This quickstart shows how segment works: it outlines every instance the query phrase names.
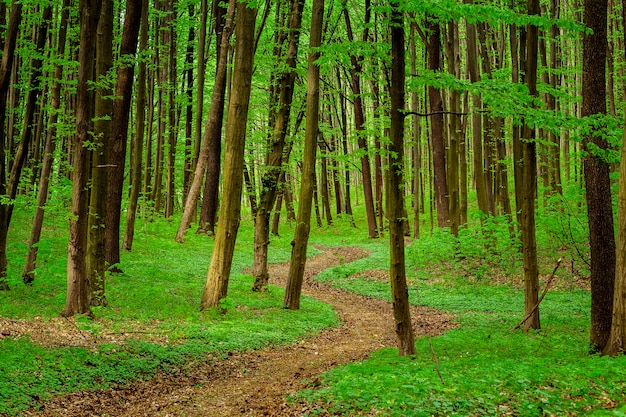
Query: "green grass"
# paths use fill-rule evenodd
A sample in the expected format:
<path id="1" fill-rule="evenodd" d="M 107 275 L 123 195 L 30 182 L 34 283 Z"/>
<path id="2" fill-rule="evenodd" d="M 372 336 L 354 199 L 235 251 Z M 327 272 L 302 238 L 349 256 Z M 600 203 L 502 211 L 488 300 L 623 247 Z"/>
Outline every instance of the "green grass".
<path id="1" fill-rule="evenodd" d="M 437 337 L 418 339 L 416 343 L 417 354 L 413 357 L 398 358 L 397 349 L 383 349 L 376 352 L 367 360 L 336 368 L 323 375 L 321 387 L 301 392 L 301 396 L 316 404 L 323 403 L 313 415 L 324 410 L 333 414 L 353 415 L 374 410 L 393 416 L 499 416 L 623 415 L 624 408 L 611 409 L 626 400 L 626 357 L 609 358 L 589 354 L 589 293 L 583 290 L 550 291 L 541 306 L 542 331 L 511 331 L 521 318 L 523 310 L 523 291 L 510 285 L 490 285 L 481 277 L 467 277 L 462 268 L 450 266 L 448 239 L 435 236 L 416 243 L 407 250 L 409 274 L 415 278 L 409 290 L 412 303 L 436 308 L 456 315 L 457 328 Z M 391 291 L 387 283 L 372 279 L 349 277 L 356 272 L 388 264 L 388 251 L 385 246 L 372 243 L 367 247 L 374 252 L 370 258 L 326 270 L 319 279 L 343 289 L 366 295 L 389 300 Z"/>
<path id="2" fill-rule="evenodd" d="M 292 343 L 308 335 L 337 324 L 337 316 L 332 307 L 304 296 L 300 311 L 282 309 L 283 290 L 275 286 L 262 293 L 251 293 L 253 278 L 241 271 L 252 264 L 252 228 L 250 222 L 243 222 L 236 247 L 228 297 L 222 302 L 227 312 L 199 311 L 200 298 L 205 281 L 212 249 L 212 239 L 189 231 L 183 245 L 173 242 L 178 221 L 157 219 L 152 222 L 139 221 L 132 253 L 122 252 L 122 273 L 108 277 L 106 291 L 109 306 L 94 308 L 96 320 L 80 319 L 75 322 L 82 332 L 110 333 L 141 330 L 169 341 L 168 347 L 141 339 L 142 332 L 137 332 L 137 339 L 126 340 L 123 345 L 107 344 L 94 349 L 75 347 L 58 347 L 47 349 L 31 342 L 28 338 L 0 338 L 0 414 L 15 415 L 53 395 L 71 391 L 99 389 L 150 377 L 159 371 L 169 372 L 225 353 Z M 20 279 L 27 248 L 28 230 L 12 229 L 9 251 L 9 280 L 11 291 L 0 293 L 0 316 L 23 319 L 38 317 L 50 318 L 58 316 L 65 303 L 66 280 L 65 275 L 67 235 L 62 216 L 53 214 L 47 221 L 55 226 L 46 228 L 40 247 L 36 277 L 32 287 L 25 286 Z M 290 255 L 290 232 L 273 239 L 269 262 L 287 261 Z M 15 224 L 28 224 L 31 213 L 16 211 Z"/>

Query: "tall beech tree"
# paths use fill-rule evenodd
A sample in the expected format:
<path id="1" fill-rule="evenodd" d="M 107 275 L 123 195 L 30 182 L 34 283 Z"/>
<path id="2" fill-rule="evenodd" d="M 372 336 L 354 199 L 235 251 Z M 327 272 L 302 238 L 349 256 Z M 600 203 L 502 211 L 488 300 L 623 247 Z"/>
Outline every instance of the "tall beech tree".
<path id="1" fill-rule="evenodd" d="M 238 2 L 236 11 L 237 17 L 235 28 L 235 48 L 232 92 L 229 100 L 227 117 L 229 122 L 226 131 L 226 143 L 224 161 L 224 189 L 229 190 L 223 197 L 220 210 L 221 216 L 218 226 L 206 283 L 201 300 L 201 308 L 217 307 L 220 300 L 226 296 L 236 238 L 239 226 L 243 183 L 243 171 L 245 147 L 245 141 L 254 57 L 254 38 L 257 9 L 249 6 L 246 2 Z"/>
<path id="2" fill-rule="evenodd" d="M 91 138 L 90 132 L 93 132 L 94 92 L 90 89 L 90 84 L 93 80 L 97 29 L 102 0 L 80 0 L 79 5 L 80 38 L 78 83 L 76 93 L 77 98 L 76 131 L 73 160 L 72 183 L 72 201 L 68 248 L 67 279 L 67 287 L 66 304 L 60 315 L 67 317 L 77 314 L 91 314 L 89 295 L 90 286 L 87 269 L 85 252 L 87 248 L 88 230 L 88 205 L 89 191 L 87 187 L 89 174 L 88 153 L 87 145 Z"/>
<path id="3" fill-rule="evenodd" d="M 212 183 L 205 186 L 204 200 L 211 199 L 210 203 L 205 201 L 210 208 L 217 205 L 218 197 L 219 174 L 221 146 L 221 133 L 222 129 L 227 76 L 227 69 L 229 42 L 233 27 L 233 22 L 235 11 L 235 0 L 230 0 L 225 25 L 220 32 L 217 57 L 217 65 L 213 88 L 213 93 L 208 117 L 205 128 L 205 132 L 195 168 L 180 224 L 175 239 L 179 243 L 183 243 L 185 230 L 188 229 L 195 212 L 198 199 L 207 167 L 211 175 L 207 175 L 206 181 Z M 218 210 L 211 210 L 208 222 L 200 225 L 200 229 L 205 229 L 213 235 L 215 224 L 215 217 Z"/>
<path id="4" fill-rule="evenodd" d="M 134 81 L 135 61 L 143 6 L 143 0 L 127 0 L 126 4 L 120 50 L 116 73 L 116 82 L 112 113 L 110 147 L 108 158 L 107 195 L 105 225 L 105 250 L 106 261 L 109 267 L 120 264 L 120 224 L 122 205 L 122 201 L 130 110 L 132 103 L 132 90 Z M 136 187 L 138 192 L 141 177 L 135 175 Z M 140 170 L 140 165 L 134 169 Z"/>
<path id="5" fill-rule="evenodd" d="M 586 193 L 591 263 L 591 322 L 590 343 L 593 350 L 602 351 L 606 345 L 610 334 L 614 291 L 616 254 L 609 173 L 610 167 L 604 156 L 604 151 L 608 149 L 608 144 L 602 129 L 605 123 L 601 118 L 607 113 L 606 98 L 607 18 L 607 0 L 584 0 L 584 24 L 593 31 L 583 35 L 582 108 L 582 116 L 587 117 L 592 131 L 583 139 L 583 145 L 586 152 L 584 159 L 584 174 Z"/>
<path id="6" fill-rule="evenodd" d="M 321 45 L 323 24 L 324 0 L 313 0 L 312 8 L 308 58 L 306 120 L 304 150 L 302 166 L 302 178 L 296 226 L 292 243 L 292 250 L 288 278 L 283 303 L 284 307 L 294 310 L 300 309 L 300 298 L 306 260 L 306 253 L 310 229 L 310 221 L 312 209 L 312 200 L 315 181 L 315 166 L 318 132 L 319 134 L 320 69 L 316 61 L 320 58 L 320 53 L 318 49 Z"/>
<path id="7" fill-rule="evenodd" d="M 292 0 L 289 9 L 287 43 L 284 70 L 276 79 L 277 87 L 278 107 L 274 118 L 265 168 L 261 181 L 262 187 L 258 204 L 255 214 L 253 275 L 255 279 L 253 290 L 258 291 L 265 288 L 269 279 L 269 274 L 267 264 L 268 249 L 270 232 L 269 223 L 272 208 L 275 203 L 279 179 L 283 170 L 283 156 L 285 152 L 285 140 L 290 119 L 294 88 L 296 77 L 296 66 L 304 0 Z"/>
<path id="8" fill-rule="evenodd" d="M 523 127 L 521 146 L 522 158 L 521 176 L 516 183 L 516 188 L 520 189 L 518 196 L 522 199 L 516 203 L 520 214 L 520 226 L 522 245 L 525 289 L 524 296 L 525 316 L 531 315 L 524 323 L 525 330 L 540 328 L 540 318 L 538 305 L 539 279 L 535 224 L 535 204 L 537 192 L 537 185 L 535 127 L 526 122 Z M 525 59 L 525 75 L 524 80 L 531 96 L 537 96 L 537 70 L 538 48 L 538 27 L 532 24 L 528 24 L 527 29 Z M 540 11 L 539 0 L 528 0 L 528 15 L 539 15 Z"/>
<path id="9" fill-rule="evenodd" d="M 358 146 L 361 152 L 361 172 L 363 184 L 364 201 L 366 208 L 366 213 L 368 225 L 368 236 L 371 238 L 378 238 L 378 230 L 376 222 L 376 215 L 374 205 L 371 166 L 369 158 L 368 147 L 365 128 L 365 113 L 361 88 L 361 76 L 364 57 L 358 56 L 351 52 L 350 57 L 351 66 L 350 70 L 353 101 L 354 122 Z M 365 43 L 369 41 L 369 30 L 371 14 L 371 0 L 365 0 L 365 5 L 364 28 L 362 36 L 362 42 Z M 343 8 L 343 12 L 345 19 L 347 37 L 350 42 L 354 42 L 354 36 L 347 2 L 344 1 Z"/>
<path id="10" fill-rule="evenodd" d="M 405 41 L 403 12 L 399 10 L 399 0 L 391 1 L 392 6 L 390 26 L 391 36 L 391 48 L 392 62 L 391 66 L 390 107 L 391 122 L 390 133 L 387 202 L 389 225 L 390 247 L 390 277 L 396 333 L 398 338 L 399 356 L 415 354 L 415 347 L 414 336 L 411 321 L 406 278 L 404 244 L 404 224 L 407 220 L 404 205 L 404 182 L 403 173 L 404 165 L 403 161 L 404 153 L 404 116 L 403 112 L 405 103 Z"/>

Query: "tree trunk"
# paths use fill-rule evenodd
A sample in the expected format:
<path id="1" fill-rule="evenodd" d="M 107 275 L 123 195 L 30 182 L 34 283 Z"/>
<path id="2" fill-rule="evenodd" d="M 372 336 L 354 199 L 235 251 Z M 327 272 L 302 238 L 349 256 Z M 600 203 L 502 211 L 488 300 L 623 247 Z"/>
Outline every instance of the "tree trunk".
<path id="1" fill-rule="evenodd" d="M 432 86 L 428 86 L 428 93 L 431 115 L 430 119 L 431 123 L 431 135 L 433 155 L 432 154 L 433 165 L 435 198 L 437 206 L 437 213 L 438 227 L 443 228 L 449 226 L 449 209 L 444 136 L 444 120 L 441 93 L 439 89 Z M 433 71 L 440 71 L 441 67 L 440 58 L 441 49 L 440 30 L 439 22 L 433 21 L 434 17 L 431 16 L 427 18 L 429 31 L 428 42 L 428 68 Z"/>
<path id="2" fill-rule="evenodd" d="M 224 196 L 220 209 L 221 217 L 218 227 L 206 283 L 201 300 L 201 308 L 217 307 L 220 300 L 226 296 L 236 238 L 240 220 L 245 141 L 249 101 L 250 97 L 254 55 L 253 51 L 256 9 L 248 7 L 247 3 L 237 2 L 236 38 L 233 87 L 229 103 L 227 117 L 229 122 L 226 132 L 226 144 L 224 166 Z"/>
<path id="3" fill-rule="evenodd" d="M 90 302 L 92 306 L 106 305 L 105 288 L 105 241 L 106 203 L 108 199 L 108 179 L 110 175 L 108 171 L 111 136 L 113 104 L 111 100 L 112 92 L 111 84 L 106 78 L 113 65 L 113 53 L 112 49 L 113 35 L 113 0 L 103 0 L 98 24 L 96 46 L 96 62 L 95 77 L 98 82 L 95 92 L 94 127 L 93 149 L 91 153 L 91 166 L 89 210 L 89 234 L 87 248 L 87 268 L 91 287 Z"/>
<path id="4" fill-rule="evenodd" d="M 452 90 L 449 94 L 449 108 L 452 113 L 448 116 L 449 122 L 448 136 L 449 135 L 447 178 L 449 206 L 449 221 L 450 230 L 453 235 L 458 236 L 460 221 L 460 188 L 459 165 L 459 146 L 461 131 L 461 122 L 459 113 L 461 109 L 460 94 L 459 90 Z M 448 61 L 448 72 L 460 80 L 460 49 L 458 35 L 458 23 L 450 21 L 448 24 L 446 48 L 446 53 Z"/>
<path id="5" fill-rule="evenodd" d="M 364 199 L 368 224 L 368 236 L 371 238 L 378 238 L 378 233 L 373 199 L 371 166 L 369 160 L 365 126 L 365 119 L 361 93 L 360 76 L 362 69 L 363 56 L 359 57 L 353 54 L 350 55 L 351 65 L 350 71 L 352 82 L 352 90 L 353 96 L 355 129 L 357 136 L 357 142 L 362 154 L 361 158 L 361 163 L 364 195 Z M 348 10 L 345 6 L 343 10 L 345 18 L 348 40 L 353 43 L 354 39 Z M 363 35 L 363 42 L 367 42 L 368 38 L 368 25 L 371 10 L 369 6 L 370 1 L 366 0 L 365 27 Z"/>
<path id="6" fill-rule="evenodd" d="M 60 315 L 67 317 L 77 314 L 92 314 L 89 304 L 89 294 L 90 284 L 88 280 L 85 251 L 87 247 L 88 229 L 88 202 L 89 192 L 87 188 L 89 169 L 86 142 L 92 139 L 89 132 L 93 132 L 92 118 L 93 114 L 93 94 L 90 90 L 90 84 L 93 79 L 97 26 L 102 2 L 98 0 L 80 0 L 79 4 L 80 16 L 80 35 L 78 83 L 76 92 L 77 98 L 76 121 L 77 128 L 74 149 L 72 179 L 72 201 L 68 247 L 67 280 L 68 287 L 65 307 Z"/>
<path id="7" fill-rule="evenodd" d="M 411 322 L 405 266 L 404 241 L 404 224 L 407 220 L 404 208 L 404 181 L 403 177 L 404 123 L 404 111 L 405 55 L 404 26 L 402 13 L 398 8 L 398 0 L 392 2 L 391 23 L 390 22 L 392 63 L 391 74 L 391 122 L 389 152 L 389 158 L 387 200 L 389 223 L 390 247 L 390 277 L 396 333 L 398 338 L 399 355 L 403 356 L 415 354 L 415 343 Z"/>
<path id="8" fill-rule="evenodd" d="M 304 0 L 292 0 L 289 16 L 287 53 L 285 59 L 285 71 L 277 78 L 278 88 L 278 109 L 273 122 L 273 130 L 270 142 L 270 151 L 266 164 L 266 170 L 262 178 L 262 189 L 255 216 L 253 275 L 255 279 L 252 290 L 257 292 L 266 288 L 269 278 L 269 273 L 267 265 L 269 238 L 269 221 L 272 207 L 274 206 L 279 179 L 283 170 L 283 160 L 285 141 L 289 123 L 296 75 L 296 66 Z"/>
<path id="9" fill-rule="evenodd" d="M 593 149 L 607 150 L 608 144 L 598 127 L 582 140 L 587 154 L 584 158 L 584 172 L 590 239 L 591 271 L 591 324 L 590 343 L 593 350 L 602 351 L 607 343 L 611 328 L 612 308 L 614 290 L 616 254 L 609 174 L 610 169 L 602 154 Z M 606 115 L 606 60 L 607 38 L 607 0 L 584 0 L 584 25 L 592 29 L 593 33 L 583 34 L 583 90 L 582 117 Z"/>
<path id="10" fill-rule="evenodd" d="M 145 118 L 146 114 L 146 89 L 147 67 L 145 60 L 141 60 L 139 64 L 137 80 L 136 119 L 134 149 L 132 153 L 132 183 L 127 210 L 126 228 L 124 237 L 123 248 L 129 252 L 132 248 L 134 235 L 136 214 L 139 196 L 142 188 L 142 173 L 143 147 L 146 128 Z M 140 26 L 139 51 L 145 51 L 147 47 L 148 33 L 148 0 L 142 0 L 140 20 Z"/>
<path id="11" fill-rule="evenodd" d="M 200 150 L 188 196 L 186 200 L 181 220 L 175 240 L 181 244 L 184 240 L 184 232 L 189 226 L 194 215 L 202 184 L 208 166 L 208 173 L 204 198 L 210 200 L 210 207 L 217 206 L 221 144 L 221 134 L 223 119 L 225 95 L 229 41 L 232 30 L 235 8 L 235 0 L 230 0 L 228 8 L 228 16 L 225 25 L 220 33 L 219 53 L 217 55 L 217 65 L 212 100 L 206 125 L 204 138 Z M 200 225 L 202 229 L 206 228 L 210 234 L 214 234 L 216 208 L 209 217 L 209 221 L 206 226 Z"/>
<path id="12" fill-rule="evenodd" d="M 315 165 L 319 118 L 319 83 L 320 69 L 316 62 L 320 55 L 317 49 L 321 45 L 324 7 L 324 0 L 313 0 L 308 61 L 307 90 L 306 126 L 302 172 L 302 179 L 296 228 L 294 235 L 289 272 L 284 298 L 283 305 L 292 310 L 298 310 L 300 306 L 300 298 L 306 260 L 306 251 L 309 236 L 313 188 L 315 180 Z"/>
<path id="13" fill-rule="evenodd" d="M 522 155 L 523 165 L 520 197 L 521 201 L 518 205 L 521 220 L 520 225 L 522 238 L 525 290 L 525 309 L 524 316 L 531 315 L 524 325 L 525 330 L 540 328 L 540 319 L 539 308 L 535 308 L 538 301 L 538 292 L 539 288 L 535 220 L 535 201 L 537 194 L 537 185 L 535 128 L 525 124 L 523 128 Z M 525 82 L 531 95 L 537 96 L 537 67 L 538 45 L 538 28 L 530 23 L 527 28 Z M 528 0 L 528 15 L 539 15 L 539 0 Z"/>

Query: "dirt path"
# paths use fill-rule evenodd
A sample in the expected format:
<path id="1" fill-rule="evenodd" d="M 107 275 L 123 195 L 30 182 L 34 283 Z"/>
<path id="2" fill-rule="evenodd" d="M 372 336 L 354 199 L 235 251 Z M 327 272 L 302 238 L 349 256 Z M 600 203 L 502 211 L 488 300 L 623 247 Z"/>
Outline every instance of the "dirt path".
<path id="1" fill-rule="evenodd" d="M 366 358 L 373 351 L 382 347 L 395 345 L 392 310 L 390 303 L 333 289 L 311 280 L 313 276 L 326 268 L 367 256 L 366 252 L 357 248 L 334 248 L 307 260 L 303 292 L 333 305 L 341 317 L 342 325 L 290 346 L 235 354 L 226 359 L 176 375 L 161 375 L 149 381 L 135 383 L 129 387 L 90 392 L 74 393 L 46 402 L 40 412 L 25 414 L 35 416 L 267 416 L 298 416 L 310 409 L 310 405 L 303 403 L 286 403 L 286 397 L 304 388 L 317 385 L 319 374 L 335 366 Z M 417 335 L 438 334 L 452 327 L 450 316 L 425 308 L 413 308 L 412 313 L 414 327 Z M 270 267 L 271 283 L 283 285 L 288 272 L 288 265 L 281 264 Z"/>

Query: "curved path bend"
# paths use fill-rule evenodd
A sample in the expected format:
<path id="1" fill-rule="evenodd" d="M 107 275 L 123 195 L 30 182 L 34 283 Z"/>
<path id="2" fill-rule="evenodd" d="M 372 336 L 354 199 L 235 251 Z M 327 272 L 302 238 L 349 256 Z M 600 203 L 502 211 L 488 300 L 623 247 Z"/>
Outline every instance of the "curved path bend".
<path id="1" fill-rule="evenodd" d="M 319 385 L 318 376 L 332 367 L 367 358 L 371 352 L 383 347 L 395 346 L 392 306 L 387 302 L 341 291 L 312 280 L 313 276 L 327 268 L 368 256 L 367 252 L 354 246 L 328 250 L 307 260 L 303 292 L 332 305 L 340 315 L 341 325 L 292 345 L 264 350 L 234 353 L 226 359 L 193 368 L 187 372 L 173 375 L 159 375 L 148 381 L 141 381 L 125 387 L 89 392 L 78 392 L 55 398 L 44 403 L 41 410 L 25 414 L 31 416 L 227 416 L 299 416 L 310 410 L 311 405 L 300 402 L 287 401 L 288 396 L 304 388 Z M 425 307 L 412 307 L 412 318 L 416 336 L 428 334 L 435 335 L 453 327 L 450 316 Z M 284 285 L 288 272 L 289 264 L 277 264 L 270 267 L 271 284 Z"/>

